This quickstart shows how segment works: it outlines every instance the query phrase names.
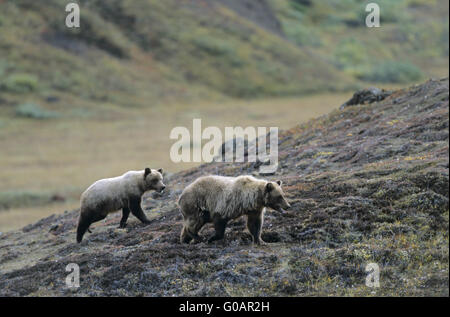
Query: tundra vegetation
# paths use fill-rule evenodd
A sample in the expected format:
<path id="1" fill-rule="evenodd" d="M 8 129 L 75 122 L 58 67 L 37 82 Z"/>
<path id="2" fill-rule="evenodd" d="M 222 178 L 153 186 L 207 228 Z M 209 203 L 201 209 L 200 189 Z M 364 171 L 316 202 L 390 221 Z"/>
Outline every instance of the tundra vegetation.
<path id="1" fill-rule="evenodd" d="M 441 79 L 394 91 L 382 101 L 344 107 L 329 114 L 281 132 L 279 142 L 280 166 L 272 180 L 283 179 L 283 189 L 292 208 L 284 213 L 270 211 L 266 213 L 262 237 L 269 245 L 253 247 L 243 219 L 231 222 L 227 229 L 225 242 L 216 243 L 180 244 L 179 237 L 183 219 L 175 203 L 182 190 L 195 179 L 205 174 L 219 174 L 233 176 L 258 173 L 257 164 L 249 162 L 239 163 L 209 163 L 165 177 L 167 187 L 164 194 L 150 193 L 143 196 L 143 208 L 152 223 L 146 227 L 133 218 L 125 229 L 117 229 L 121 214 L 116 214 L 93 226 L 93 233 L 80 245 L 73 242 L 78 214 L 77 210 L 50 216 L 20 230 L 0 234 L 0 295 L 63 295 L 74 296 L 119 295 L 250 296 L 265 295 L 302 296 L 331 295 L 354 296 L 449 296 L 448 256 L 449 202 L 449 80 Z M 80 267 L 80 288 L 68 289 L 65 284 L 65 265 L 76 262 Z M 375 262 L 380 268 L 380 288 L 367 288 L 365 266 Z M 213 234 L 212 226 L 205 226 L 202 234 L 209 236 Z"/>

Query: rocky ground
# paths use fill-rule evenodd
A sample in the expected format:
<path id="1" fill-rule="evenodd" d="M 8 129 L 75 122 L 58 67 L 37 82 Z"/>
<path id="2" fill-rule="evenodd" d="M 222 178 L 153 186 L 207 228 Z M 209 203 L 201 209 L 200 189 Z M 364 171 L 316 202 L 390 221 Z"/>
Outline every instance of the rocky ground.
<path id="1" fill-rule="evenodd" d="M 120 212 L 93 226 L 93 234 L 87 234 L 82 244 L 75 243 L 76 210 L 52 216 L 19 230 L 0 235 L 0 296 L 94 296 L 98 295 L 191 296 L 314 296 L 318 295 L 449 296 L 448 254 L 449 204 L 448 194 L 449 184 L 449 79 L 429 81 L 421 85 L 393 92 L 383 100 L 362 105 L 347 106 L 328 115 L 281 133 L 279 146 L 280 166 L 276 174 L 264 177 L 284 180 L 284 190 L 293 208 L 285 213 L 267 211 L 262 237 L 269 245 L 252 247 L 243 219 L 233 222 L 227 229 L 225 242 L 182 245 L 178 242 L 181 225 L 181 218 L 175 201 L 185 186 L 199 176 L 209 174 L 235 175 L 246 174 L 258 175 L 258 167 L 253 163 L 228 164 L 214 163 L 168 176 L 166 183 L 169 188 L 163 195 L 148 193 L 143 202 L 146 212 L 153 222 L 146 227 L 132 216 L 126 229 L 118 229 Z M 81 287 L 75 290 L 65 287 L 66 267 L 71 262 L 80 266 Z M 370 288 L 365 285 L 367 264 L 373 262 L 380 266 L 380 288 Z M 200 235 L 212 235 L 212 226 L 206 226 Z"/>

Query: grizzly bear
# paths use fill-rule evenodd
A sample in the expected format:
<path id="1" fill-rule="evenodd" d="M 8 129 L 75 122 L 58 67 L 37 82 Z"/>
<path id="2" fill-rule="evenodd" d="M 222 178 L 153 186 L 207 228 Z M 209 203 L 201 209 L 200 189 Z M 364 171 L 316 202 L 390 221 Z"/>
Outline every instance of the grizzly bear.
<path id="1" fill-rule="evenodd" d="M 252 237 L 253 243 L 258 244 L 263 244 L 264 242 L 261 238 L 261 231 L 263 222 L 265 207 L 269 207 L 278 211 L 282 211 L 284 207 L 289 209 L 290 205 L 286 200 L 283 192 L 281 188 L 282 181 L 270 182 L 249 176 L 230 177 L 218 176 L 206 176 L 199 178 L 184 189 L 178 201 L 179 206 L 184 219 L 184 223 L 180 238 L 181 243 L 188 243 L 193 239 L 198 242 L 202 240 L 198 235 L 199 231 L 205 223 L 213 222 L 215 230 L 215 235 L 210 238 L 208 242 L 223 239 L 227 222 L 238 217 L 245 215 L 247 216 L 247 227 Z"/>
<path id="2" fill-rule="evenodd" d="M 88 188 L 81 196 L 81 205 L 78 225 L 77 230 L 77 242 L 81 242 L 84 234 L 91 224 L 105 218 L 110 213 L 122 209 L 122 218 L 120 222 L 120 229 L 125 227 L 130 212 L 142 222 L 148 225 L 149 221 L 140 206 L 142 194 L 151 189 L 161 192 L 166 188 L 163 182 L 162 169 L 156 170 L 147 169 L 140 171 L 130 171 L 118 177 L 104 179 L 97 181 Z"/>

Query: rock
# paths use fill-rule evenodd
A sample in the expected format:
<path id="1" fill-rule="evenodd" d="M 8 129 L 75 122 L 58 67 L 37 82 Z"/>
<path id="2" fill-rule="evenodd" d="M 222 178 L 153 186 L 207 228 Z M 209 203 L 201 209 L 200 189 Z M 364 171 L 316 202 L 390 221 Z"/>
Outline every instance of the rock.
<path id="1" fill-rule="evenodd" d="M 367 89 L 360 90 L 354 93 L 353 97 L 342 105 L 341 106 L 340 108 L 341 110 L 348 106 L 364 104 L 369 104 L 374 102 L 378 102 L 383 100 L 392 94 L 392 91 L 388 91 L 383 89 L 380 89 L 375 87 L 371 87 Z"/>

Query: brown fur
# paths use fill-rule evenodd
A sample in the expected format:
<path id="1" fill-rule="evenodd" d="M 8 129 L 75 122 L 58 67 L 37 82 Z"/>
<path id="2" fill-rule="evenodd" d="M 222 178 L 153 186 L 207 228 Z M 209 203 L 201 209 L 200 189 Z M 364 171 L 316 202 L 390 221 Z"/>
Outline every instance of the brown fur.
<path id="1" fill-rule="evenodd" d="M 208 176 L 201 177 L 185 188 L 179 199 L 178 204 L 184 219 L 184 223 L 180 238 L 181 243 L 188 243 L 193 239 L 197 241 L 201 240 L 198 233 L 205 223 L 213 222 L 215 229 L 215 235 L 209 239 L 209 243 L 223 238 L 228 221 L 239 217 L 245 215 L 247 216 L 247 227 L 253 239 L 254 243 L 259 244 L 263 243 L 261 236 L 261 231 L 263 223 L 265 207 L 270 207 L 280 211 L 284 208 L 290 207 L 284 196 L 281 186 L 282 181 L 272 182 L 257 179 L 251 176 L 228 177 L 220 176 Z"/>
<path id="2" fill-rule="evenodd" d="M 163 183 L 162 169 L 158 170 L 147 169 L 140 171 L 130 171 L 118 177 L 99 180 L 93 184 L 82 194 L 79 221 L 77 229 L 77 242 L 81 242 L 84 234 L 92 223 L 102 220 L 110 213 L 122 209 L 123 212 L 119 227 L 124 228 L 130 212 L 138 218 L 142 223 L 150 223 L 145 215 L 140 205 L 142 196 L 146 191 L 151 190 L 163 191 L 165 187 Z"/>

